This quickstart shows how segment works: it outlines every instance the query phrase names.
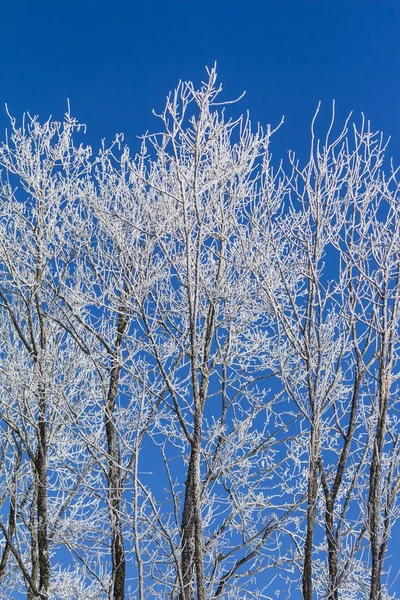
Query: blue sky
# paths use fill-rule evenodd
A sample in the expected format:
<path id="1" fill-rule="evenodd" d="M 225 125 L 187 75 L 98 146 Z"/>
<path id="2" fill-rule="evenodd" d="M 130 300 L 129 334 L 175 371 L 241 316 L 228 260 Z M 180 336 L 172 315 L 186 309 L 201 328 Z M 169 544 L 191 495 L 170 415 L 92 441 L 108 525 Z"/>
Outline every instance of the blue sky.
<path id="1" fill-rule="evenodd" d="M 166 95 L 181 77 L 199 82 L 204 74 L 204 67 L 217 61 L 220 80 L 224 83 L 225 97 L 232 98 L 247 90 L 240 109 L 250 109 L 253 121 L 277 123 L 284 114 L 286 123 L 275 140 L 275 151 L 281 156 L 289 149 L 304 149 L 307 143 L 310 121 L 318 102 L 323 101 L 324 115 L 329 116 L 332 99 L 336 99 L 338 116 L 341 120 L 352 109 L 357 116 L 363 111 L 374 127 L 392 136 L 391 153 L 400 160 L 400 119 L 398 110 L 400 42 L 400 3 L 396 0 L 334 0 L 271 0 L 240 2 L 233 0 L 166 0 L 162 2 L 95 1 L 43 2 L 39 0 L 2 3 L 0 36 L 2 49 L 0 59 L 0 130 L 6 126 L 6 117 L 2 107 L 7 102 L 12 114 L 18 117 L 25 110 L 46 118 L 50 113 L 60 119 L 66 107 L 66 99 L 70 97 L 73 114 L 88 125 L 89 140 L 95 142 L 101 137 L 112 138 L 115 132 L 124 132 L 130 144 L 135 145 L 135 136 L 158 127 L 150 109 L 162 107 Z"/>

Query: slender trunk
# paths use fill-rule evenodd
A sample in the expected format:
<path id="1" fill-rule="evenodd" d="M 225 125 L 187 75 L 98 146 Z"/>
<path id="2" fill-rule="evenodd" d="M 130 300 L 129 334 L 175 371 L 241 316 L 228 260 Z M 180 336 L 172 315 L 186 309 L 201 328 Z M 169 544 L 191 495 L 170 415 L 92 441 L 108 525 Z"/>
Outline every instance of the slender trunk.
<path id="1" fill-rule="evenodd" d="M 193 274 L 195 283 L 194 290 L 189 285 L 188 290 L 190 325 L 190 338 L 192 367 L 191 372 L 194 406 L 193 438 L 191 442 L 191 452 L 187 477 L 185 499 L 182 520 L 182 547 L 181 570 L 183 588 L 180 592 L 179 600 L 192 600 L 194 596 L 194 579 L 196 579 L 197 600 L 205 600 L 204 558 L 203 553 L 203 533 L 201 507 L 202 486 L 201 481 L 201 451 L 203 411 L 206 400 L 209 381 L 209 373 L 208 366 L 215 325 L 216 311 L 212 302 L 209 306 L 204 334 L 204 349 L 201 361 L 202 366 L 200 384 L 198 378 L 198 336 L 196 327 L 198 278 L 198 266 L 200 259 L 200 243 L 196 249 L 196 266 Z M 217 271 L 216 282 L 220 280 L 222 269 L 222 261 L 226 246 L 222 244 L 220 258 Z M 187 257 L 188 274 L 192 273 L 188 251 Z M 199 223 L 199 234 L 198 243 L 201 238 L 201 224 Z"/>
<path id="2" fill-rule="evenodd" d="M 18 448 L 18 452 L 14 469 L 10 499 L 10 509 L 8 523 L 8 534 L 9 538 L 7 538 L 1 558 L 0 563 L 0 584 L 4 577 L 11 552 L 11 545 L 16 526 L 16 503 L 17 473 L 20 467 L 22 456 L 22 448 L 21 444 Z"/>
<path id="3" fill-rule="evenodd" d="M 316 509 L 316 503 L 318 487 L 318 458 L 319 434 L 314 423 L 311 428 L 310 451 L 310 458 L 308 484 L 307 501 L 307 529 L 304 550 L 304 557 L 302 583 L 302 592 L 304 600 L 312 600 L 313 591 L 312 580 L 312 560 L 313 540 L 315 523 Z"/>
<path id="4" fill-rule="evenodd" d="M 194 476 L 193 476 L 195 465 L 193 450 L 192 448 L 189 464 L 186 485 L 185 497 L 181 528 L 182 530 L 181 544 L 182 548 L 181 565 L 182 580 L 183 588 L 180 593 L 179 600 L 193 600 L 194 596 L 194 578 L 195 574 L 194 563 L 195 534 L 194 517 L 194 495 L 193 490 Z"/>
<path id="5" fill-rule="evenodd" d="M 35 486 L 33 491 L 33 495 L 32 502 L 30 508 L 29 528 L 31 541 L 31 549 L 30 553 L 31 557 L 31 580 L 34 586 L 37 587 L 38 583 L 39 568 L 38 559 L 37 536 L 36 523 L 37 490 Z M 35 596 L 33 591 L 29 586 L 27 596 L 27 600 L 34 600 Z"/>
<path id="6" fill-rule="evenodd" d="M 108 475 L 108 493 L 109 509 L 111 524 L 111 546 L 112 568 L 112 586 L 110 592 L 110 600 L 124 600 L 124 595 L 126 565 L 123 539 L 122 526 L 120 512 L 121 501 L 120 478 L 120 469 L 118 463 L 115 423 L 114 418 L 107 412 L 105 422 L 109 460 Z"/>
<path id="7" fill-rule="evenodd" d="M 42 203 L 38 200 L 37 247 L 36 280 L 36 292 L 34 298 L 39 329 L 39 340 L 38 347 L 34 340 L 36 335 L 31 324 L 31 337 L 33 348 L 34 363 L 37 370 L 38 382 L 37 398 L 38 402 L 37 443 L 37 447 L 34 466 L 36 490 L 37 548 L 39 575 L 39 592 L 44 600 L 49 598 L 51 570 L 49 551 L 47 504 L 47 467 L 48 449 L 47 436 L 48 432 L 47 413 L 47 391 L 46 387 L 47 371 L 46 363 L 47 345 L 47 333 L 46 318 L 43 310 L 41 296 L 41 285 L 43 274 L 43 260 L 42 247 L 43 241 L 42 234 L 44 226 L 43 209 Z"/>
<path id="8" fill-rule="evenodd" d="M 328 548 L 328 557 L 329 579 L 329 600 L 339 600 L 338 587 L 338 553 L 337 542 L 334 531 L 333 505 L 332 501 L 326 501 L 325 520 L 325 526 Z"/>
<path id="9" fill-rule="evenodd" d="M 381 463 L 383 447 L 387 424 L 387 398 L 380 405 L 380 413 L 378 417 L 377 429 L 370 471 L 370 486 L 368 503 L 370 534 L 371 558 L 371 577 L 370 600 L 381 600 L 382 596 L 382 592 L 381 581 L 384 557 L 381 551 L 380 533 L 381 517 L 381 510 L 380 506 L 381 502 L 380 493 L 381 469 Z"/>
<path id="10" fill-rule="evenodd" d="M 5 544 L 0 563 L 0 584 L 3 579 L 5 574 L 8 562 L 11 552 L 11 546 L 8 539 Z M 10 501 L 10 509 L 8 529 L 8 533 L 11 541 L 15 532 L 15 497 L 13 494 Z"/>
<path id="11" fill-rule="evenodd" d="M 120 355 L 122 340 L 128 322 L 125 309 L 121 309 L 118 321 L 115 348 L 110 376 L 109 388 L 106 403 L 104 420 L 107 440 L 108 462 L 108 498 L 111 527 L 111 547 L 112 569 L 111 585 L 109 593 L 110 600 L 124 600 L 125 594 L 126 562 L 120 510 L 122 497 L 121 482 L 121 473 L 114 411 L 117 396 L 121 370 Z"/>
<path id="12" fill-rule="evenodd" d="M 201 438 L 201 415 L 195 416 L 195 424 L 193 440 L 187 478 L 185 498 L 182 519 L 182 538 L 181 543 L 182 547 L 181 570 L 182 574 L 183 590 L 180 591 L 179 600 L 194 600 L 194 584 L 195 578 L 197 585 L 197 600 L 204 600 L 205 594 L 203 547 L 203 538 L 201 508 L 200 452 Z"/>
<path id="13" fill-rule="evenodd" d="M 195 423 L 193 455 L 193 497 L 194 519 L 195 555 L 195 563 L 197 590 L 197 600 L 205 600 L 204 559 L 203 554 L 203 534 L 201 508 L 201 487 L 200 464 L 201 434 L 202 409 L 196 408 Z"/>
<path id="14" fill-rule="evenodd" d="M 38 434 L 36 464 L 37 500 L 36 504 L 37 512 L 37 534 L 38 554 L 39 576 L 39 589 L 45 598 L 48 597 L 50 582 L 50 563 L 48 533 L 47 502 L 47 446 L 46 401 L 45 392 L 42 383 L 39 392 L 39 403 Z"/>
<path id="15" fill-rule="evenodd" d="M 370 472 L 370 479 L 368 503 L 368 509 L 370 536 L 371 560 L 371 575 L 370 600 L 382 600 L 382 586 L 381 582 L 384 559 L 381 546 L 381 528 L 382 524 L 381 503 L 381 481 L 382 475 L 381 471 L 383 451 L 387 429 L 388 411 L 390 392 L 390 376 L 393 353 L 393 330 L 389 331 L 390 322 L 388 316 L 387 304 L 383 301 L 382 312 L 382 334 L 379 364 L 377 429 L 376 428 Z"/>

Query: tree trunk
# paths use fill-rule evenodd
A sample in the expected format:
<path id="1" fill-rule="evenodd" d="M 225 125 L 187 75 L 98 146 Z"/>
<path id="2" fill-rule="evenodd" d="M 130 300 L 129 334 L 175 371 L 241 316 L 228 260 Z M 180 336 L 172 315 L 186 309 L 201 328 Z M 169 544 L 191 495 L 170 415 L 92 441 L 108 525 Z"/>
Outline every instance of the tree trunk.
<path id="1" fill-rule="evenodd" d="M 310 458 L 308 484 L 307 513 L 307 528 L 304 552 L 304 557 L 302 583 L 302 592 L 304 600 L 312 600 L 313 591 L 312 580 L 312 561 L 313 539 L 315 523 L 316 503 L 318 487 L 318 456 L 319 434 L 316 429 L 314 422 L 311 428 L 310 447 Z"/>
<path id="2" fill-rule="evenodd" d="M 189 463 L 186 485 L 185 499 L 181 525 L 182 529 L 182 533 L 181 544 L 182 548 L 181 567 L 183 588 L 180 593 L 179 600 L 193 600 L 194 596 L 194 583 L 195 569 L 194 565 L 195 543 L 194 506 L 193 478 L 194 466 L 194 455 L 192 450 Z"/>
<path id="3" fill-rule="evenodd" d="M 180 600 L 194 600 L 194 582 L 196 578 L 197 590 L 197 600 L 204 600 L 205 596 L 202 520 L 201 511 L 201 489 L 200 466 L 201 432 L 202 409 L 200 403 L 195 410 L 195 420 L 191 454 L 189 463 L 182 523 L 182 553 L 181 566 L 183 586 L 180 595 Z"/>
<path id="4" fill-rule="evenodd" d="M 375 435 L 372 460 L 370 470 L 370 484 L 368 502 L 368 508 L 370 535 L 371 559 L 371 575 L 370 600 L 382 600 L 382 586 L 381 581 L 384 558 L 382 551 L 381 534 L 382 517 L 381 512 L 381 480 L 382 476 L 381 469 L 382 457 L 387 430 L 388 408 L 390 393 L 390 377 L 393 346 L 390 342 L 392 332 L 389 332 L 386 303 L 384 304 L 382 314 L 382 322 L 383 332 L 380 353 L 379 376 L 378 410 L 377 427 Z"/>
<path id="5" fill-rule="evenodd" d="M 47 443 L 46 404 L 45 391 L 40 383 L 39 398 L 38 438 L 37 445 L 37 452 L 35 468 L 36 472 L 37 498 L 36 506 L 37 508 L 37 533 L 38 555 L 39 577 L 39 589 L 45 599 L 48 597 L 50 582 L 50 574 L 51 570 L 49 552 L 47 508 Z"/>
<path id="6" fill-rule="evenodd" d="M 383 449 L 384 438 L 386 431 L 387 403 L 385 402 L 381 408 L 378 420 L 377 430 L 370 470 L 370 486 L 368 503 L 370 534 L 371 558 L 371 577 L 370 600 L 381 600 L 382 595 L 381 582 L 383 563 L 383 557 L 381 552 L 380 535 L 381 512 L 380 505 L 381 500 L 380 496 L 381 460 Z"/>
<path id="7" fill-rule="evenodd" d="M 115 422 L 113 417 L 109 411 L 106 411 L 105 424 L 109 457 L 108 478 L 108 493 L 109 509 L 111 525 L 111 546 L 112 568 L 112 585 L 110 591 L 110 600 L 123 600 L 124 596 L 126 565 L 123 538 L 121 518 L 120 513 L 121 497 L 120 480 L 121 476 L 119 466 L 117 462 L 118 458 L 116 438 Z M 110 390 L 114 387 L 110 384 Z"/>
<path id="8" fill-rule="evenodd" d="M 337 552 L 338 552 L 336 539 L 334 531 L 333 504 L 332 500 L 326 502 L 325 519 L 325 526 L 328 548 L 328 557 L 329 579 L 329 600 L 339 600 L 337 580 L 338 569 Z"/>
<path id="9" fill-rule="evenodd" d="M 108 461 L 108 498 L 111 527 L 111 547 L 112 569 L 111 585 L 109 593 L 110 600 L 124 600 L 125 594 L 126 562 L 120 510 L 122 497 L 121 482 L 121 473 L 117 443 L 117 436 L 114 412 L 121 372 L 120 353 L 123 338 L 128 322 L 125 309 L 121 307 L 117 328 L 117 334 L 114 353 L 104 417 L 107 441 Z"/>

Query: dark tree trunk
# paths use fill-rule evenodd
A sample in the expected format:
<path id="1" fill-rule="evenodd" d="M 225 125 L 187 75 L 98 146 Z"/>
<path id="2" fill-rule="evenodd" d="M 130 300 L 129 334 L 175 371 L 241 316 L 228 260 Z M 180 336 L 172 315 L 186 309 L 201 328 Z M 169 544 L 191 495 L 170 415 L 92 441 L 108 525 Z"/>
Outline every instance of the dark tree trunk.
<path id="1" fill-rule="evenodd" d="M 193 600 L 195 596 L 194 593 L 194 583 L 197 582 L 197 600 L 203 600 L 205 584 L 203 570 L 203 540 L 201 510 L 200 453 L 200 438 L 194 437 L 194 441 L 192 447 L 188 470 L 184 506 L 182 517 L 182 534 L 181 543 L 182 547 L 181 568 L 183 588 L 180 593 L 179 600 Z"/>
<path id="2" fill-rule="evenodd" d="M 118 321 L 115 347 L 110 377 L 109 388 L 106 403 L 104 420 L 107 440 L 108 462 L 108 499 L 111 528 L 112 583 L 109 595 L 110 600 L 124 600 L 125 594 L 126 562 L 122 526 L 120 511 L 122 497 L 120 460 L 119 456 L 114 412 L 121 372 L 120 354 L 123 336 L 126 330 L 128 322 L 125 309 L 121 308 Z"/>
<path id="3" fill-rule="evenodd" d="M 388 329 L 386 306 L 384 306 L 382 324 L 383 332 L 382 346 L 380 350 L 379 381 L 378 410 L 378 416 L 370 472 L 370 482 L 368 502 L 371 556 L 371 577 L 370 600 L 382 600 L 382 585 L 381 580 L 384 561 L 384 555 L 381 534 L 382 517 L 381 510 L 381 481 L 382 475 L 381 471 L 382 457 L 387 430 L 388 408 L 390 393 L 390 370 L 393 347 Z"/>
<path id="4" fill-rule="evenodd" d="M 329 600 L 339 600 L 337 579 L 338 577 L 337 543 L 334 531 L 333 504 L 332 500 L 326 502 L 325 519 L 325 526 L 328 548 L 328 557 L 329 579 Z"/>
<path id="5" fill-rule="evenodd" d="M 310 445 L 310 457 L 307 500 L 307 529 L 304 550 L 304 557 L 302 583 L 302 594 L 304 600 L 312 600 L 313 593 L 312 578 L 312 562 L 313 540 L 315 523 L 316 503 L 318 488 L 318 447 L 319 441 L 318 436 L 319 434 L 312 423 Z"/>
<path id="6" fill-rule="evenodd" d="M 381 551 L 380 534 L 381 510 L 380 488 L 381 468 L 381 460 L 383 448 L 384 437 L 386 429 L 386 407 L 384 407 L 383 413 L 379 416 L 376 436 L 370 470 L 370 486 L 368 503 L 370 534 L 371 558 L 371 577 L 370 600 L 381 600 L 382 594 L 381 580 L 383 564 L 383 556 Z"/>
<path id="7" fill-rule="evenodd" d="M 194 509 L 194 494 L 193 485 L 194 479 L 193 475 L 194 467 L 194 456 L 192 449 L 188 470 L 184 506 L 182 517 L 182 534 L 181 543 L 182 549 L 181 564 L 181 568 L 183 589 L 180 593 L 179 600 L 193 600 L 194 594 L 195 562 L 194 563 L 195 551 L 195 532 Z"/>
<path id="8" fill-rule="evenodd" d="M 35 466 L 36 486 L 37 538 L 37 550 L 39 573 L 39 590 L 44 598 L 48 598 L 50 583 L 51 570 L 49 552 L 48 528 L 47 505 L 47 438 L 46 407 L 46 396 L 43 383 L 40 383 L 39 390 L 39 402 L 37 440 L 37 450 Z"/>

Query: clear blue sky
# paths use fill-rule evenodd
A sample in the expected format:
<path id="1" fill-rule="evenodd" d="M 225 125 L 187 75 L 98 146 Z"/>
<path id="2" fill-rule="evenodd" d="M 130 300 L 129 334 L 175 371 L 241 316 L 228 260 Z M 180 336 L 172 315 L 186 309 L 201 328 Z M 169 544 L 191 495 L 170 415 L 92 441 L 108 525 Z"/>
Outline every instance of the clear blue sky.
<path id="1" fill-rule="evenodd" d="M 4 2 L 1 7 L 0 104 L 0 130 L 4 130 L 6 119 L 2 107 L 6 101 L 13 115 L 18 117 L 25 109 L 46 118 L 50 113 L 60 119 L 66 107 L 66 97 L 70 98 L 73 114 L 88 125 L 89 140 L 94 142 L 100 137 L 111 138 L 115 132 L 125 132 L 129 143 L 135 145 L 135 135 L 157 128 L 157 122 L 151 115 L 151 108 L 161 108 L 167 93 L 180 78 L 201 81 L 205 66 L 216 61 L 227 99 L 246 91 L 247 95 L 241 104 L 242 110 L 249 108 L 254 121 L 277 123 L 284 113 L 286 122 L 276 141 L 279 156 L 287 150 L 304 148 L 307 141 L 310 119 L 320 99 L 328 117 L 332 99 L 336 99 L 339 118 L 353 110 L 357 115 L 363 111 L 374 127 L 392 135 L 391 152 L 400 163 L 400 119 L 398 105 L 400 86 L 400 2 L 396 0 L 263 0 L 258 1 L 214 0 L 115 1 L 71 0 Z"/>

